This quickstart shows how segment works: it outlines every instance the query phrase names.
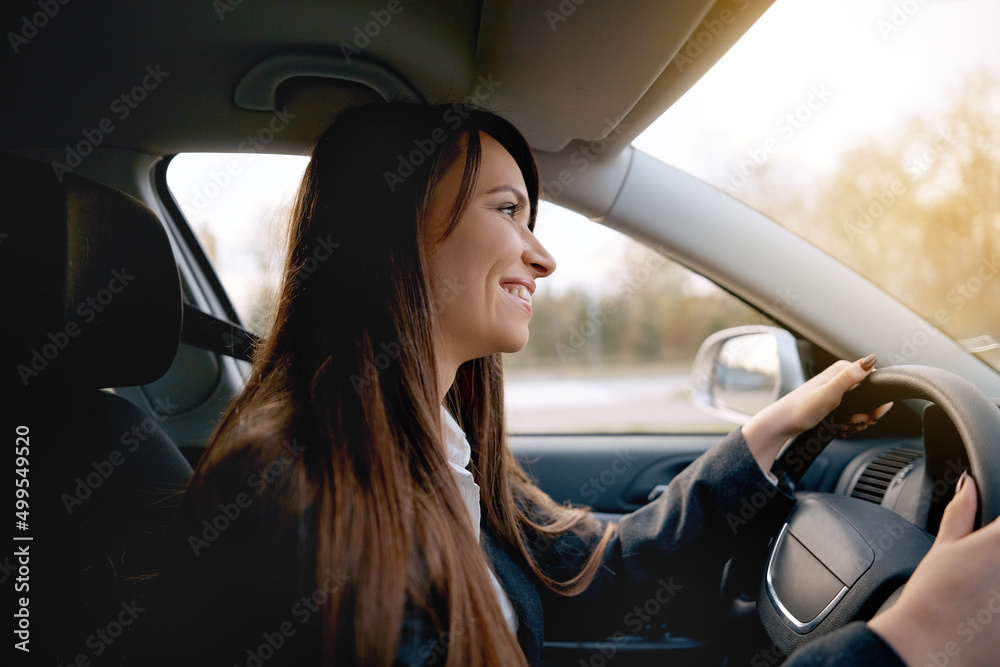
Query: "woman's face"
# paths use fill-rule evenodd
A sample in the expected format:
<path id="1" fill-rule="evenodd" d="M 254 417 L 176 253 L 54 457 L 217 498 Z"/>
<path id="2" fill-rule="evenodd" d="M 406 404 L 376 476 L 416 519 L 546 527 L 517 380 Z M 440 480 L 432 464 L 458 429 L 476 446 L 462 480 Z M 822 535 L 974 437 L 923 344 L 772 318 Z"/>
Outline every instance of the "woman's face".
<path id="1" fill-rule="evenodd" d="M 459 193 L 465 162 L 464 155 L 451 166 L 432 191 L 429 199 L 427 223 L 422 231 L 422 239 L 429 262 L 432 293 L 432 307 L 439 317 L 438 353 L 456 364 L 498 352 L 516 352 L 528 342 L 528 324 L 532 315 L 531 298 L 537 279 L 551 274 L 555 268 L 555 261 L 528 228 L 530 207 L 524 180 L 516 162 L 501 144 L 487 134 L 481 134 L 482 151 L 478 179 L 466 210 L 448 237 L 439 241 L 448 224 L 449 213 Z"/>

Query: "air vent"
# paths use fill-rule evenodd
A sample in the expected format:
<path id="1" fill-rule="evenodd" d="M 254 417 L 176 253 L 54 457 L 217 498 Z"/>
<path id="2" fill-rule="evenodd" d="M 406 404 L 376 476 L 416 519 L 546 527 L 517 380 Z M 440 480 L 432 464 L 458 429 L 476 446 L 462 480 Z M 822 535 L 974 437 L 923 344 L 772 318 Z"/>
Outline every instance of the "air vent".
<path id="1" fill-rule="evenodd" d="M 898 473 L 915 460 L 923 456 L 923 451 L 907 448 L 896 448 L 881 454 L 867 465 L 864 471 L 854 486 L 851 496 L 877 504 L 881 504 L 888 488 Z"/>

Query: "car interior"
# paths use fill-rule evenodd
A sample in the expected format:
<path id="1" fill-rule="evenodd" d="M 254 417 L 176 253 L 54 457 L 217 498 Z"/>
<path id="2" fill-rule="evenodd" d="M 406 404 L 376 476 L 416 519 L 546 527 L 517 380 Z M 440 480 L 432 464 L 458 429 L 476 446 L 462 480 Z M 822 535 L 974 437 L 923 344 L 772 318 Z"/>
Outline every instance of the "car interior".
<path id="1" fill-rule="evenodd" d="M 5 431 L 13 442 L 16 518 L 10 552 L 1 555 L 17 642 L 30 638 L 30 653 L 12 648 L 12 664 L 129 664 L 128 627 L 143 610 L 143 584 L 173 511 L 220 414 L 242 386 L 257 335 L 245 325 L 167 183 L 167 166 L 180 153 L 306 154 L 319 132 L 346 106 L 374 99 L 471 103 L 499 112 L 524 132 L 536 154 L 547 199 L 655 248 L 766 315 L 779 326 L 730 331 L 695 361 L 694 388 L 709 409 L 723 409 L 722 353 L 728 340 L 757 335 L 774 337 L 782 368 L 769 402 L 835 360 L 896 350 L 900 334 L 932 326 L 900 301 L 818 247 L 717 188 L 634 147 L 633 141 L 702 78 L 773 4 L 762 0 L 671 0 L 653 3 L 499 0 L 417 3 L 410 0 L 245 2 L 232 0 L 81 4 L 60 0 L 13 0 L 3 10 L 8 44 L 0 62 L 6 102 L 0 108 L 0 184 L 8 207 L 0 232 L 0 272 L 8 313 L 0 335 L 4 357 Z M 960 471 L 972 470 L 981 487 L 981 523 L 1000 515 L 1000 458 L 987 447 L 1000 432 L 1000 375 L 948 335 L 932 335 L 900 365 L 888 365 L 844 402 L 838 420 L 891 400 L 897 405 L 878 425 L 847 439 L 822 425 L 788 444 L 778 465 L 799 493 L 797 508 L 780 534 L 732 559 L 719 597 L 724 618 L 690 637 L 653 622 L 624 641 L 600 637 L 547 637 L 543 664 L 777 664 L 794 649 L 853 620 L 869 618 L 892 601 L 928 548 Z M 644 506 L 720 436 L 693 433 L 527 433 L 511 436 L 511 446 L 525 470 L 557 501 L 584 504 L 607 521 Z M 776 310 L 775 295 L 796 285 L 795 305 Z M 30 549 L 30 586 L 16 587 L 19 562 L 26 578 L 25 549 Z"/>

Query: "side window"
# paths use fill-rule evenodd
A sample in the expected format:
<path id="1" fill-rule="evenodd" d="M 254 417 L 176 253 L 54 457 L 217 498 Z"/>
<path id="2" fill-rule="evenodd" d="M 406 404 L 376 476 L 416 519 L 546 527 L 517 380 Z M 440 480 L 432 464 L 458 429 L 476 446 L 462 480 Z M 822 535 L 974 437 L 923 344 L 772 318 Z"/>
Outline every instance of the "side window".
<path id="1" fill-rule="evenodd" d="M 507 418 L 510 433 L 669 433 L 726 432 L 735 426 L 695 409 L 689 397 L 691 363 L 700 344 L 711 333 L 733 325 L 769 323 L 764 316 L 699 275 L 622 234 L 555 205 L 542 202 L 536 234 L 558 261 L 555 273 L 537 283 L 528 346 L 505 359 Z M 207 254 L 245 326 L 261 333 L 276 293 L 285 246 L 288 210 L 307 163 L 306 157 L 256 154 L 181 154 L 172 159 L 167 174 L 167 184 Z"/>
<path id="2" fill-rule="evenodd" d="M 528 346 L 505 360 L 505 389 L 509 430 L 513 433 L 670 433 L 727 432 L 735 425 L 704 414 L 690 400 L 691 364 L 700 345 L 709 335 L 724 328 L 747 324 L 772 323 L 768 318 L 699 275 L 625 235 L 555 205 L 542 202 L 535 234 L 558 261 L 555 273 L 537 283 Z"/>
<path id="3" fill-rule="evenodd" d="M 244 326 L 259 334 L 262 330 L 275 297 L 285 248 L 288 210 L 308 162 L 307 157 L 260 154 L 225 154 L 189 153 L 178 155 L 171 160 L 167 172 L 167 185 L 216 271 Z"/>

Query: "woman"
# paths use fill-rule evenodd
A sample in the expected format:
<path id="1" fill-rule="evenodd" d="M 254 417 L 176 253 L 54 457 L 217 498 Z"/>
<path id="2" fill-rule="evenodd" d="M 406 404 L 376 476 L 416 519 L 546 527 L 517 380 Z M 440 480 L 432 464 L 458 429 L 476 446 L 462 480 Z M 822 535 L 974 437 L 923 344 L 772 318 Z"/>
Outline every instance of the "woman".
<path id="1" fill-rule="evenodd" d="M 816 424 L 875 366 L 873 356 L 852 364 L 840 362 L 755 417 L 678 476 L 659 500 L 613 525 L 601 526 L 582 510 L 558 506 L 526 478 L 505 446 L 501 357 L 526 345 L 534 284 L 554 271 L 556 263 L 533 235 L 539 181 L 528 145 L 513 127 L 495 115 L 461 106 L 420 106 L 390 103 L 349 109 L 320 137 L 297 197 L 281 294 L 270 333 L 257 351 L 248 385 L 223 418 L 186 494 L 173 555 L 160 578 L 164 601 L 149 617 L 165 637 L 154 657 L 170 664 L 372 664 L 518 665 L 536 663 L 542 637 L 632 633 L 665 619 L 682 631 L 711 619 L 723 564 L 739 546 L 775 532 L 794 500 L 780 489 L 735 536 L 722 518 L 769 479 L 771 463 L 787 438 Z M 955 540 L 970 531 L 976 494 L 970 480 L 947 512 L 940 539 L 898 605 L 868 625 L 853 626 L 805 651 L 800 664 L 829 658 L 845 648 L 889 665 L 910 654 L 913 624 L 936 639 L 947 635 L 950 618 L 928 618 L 924 605 L 956 558 L 989 555 Z M 655 592 L 665 616 L 648 619 L 636 610 Z M 319 245 L 336 250 L 322 263 L 312 253 Z"/>

